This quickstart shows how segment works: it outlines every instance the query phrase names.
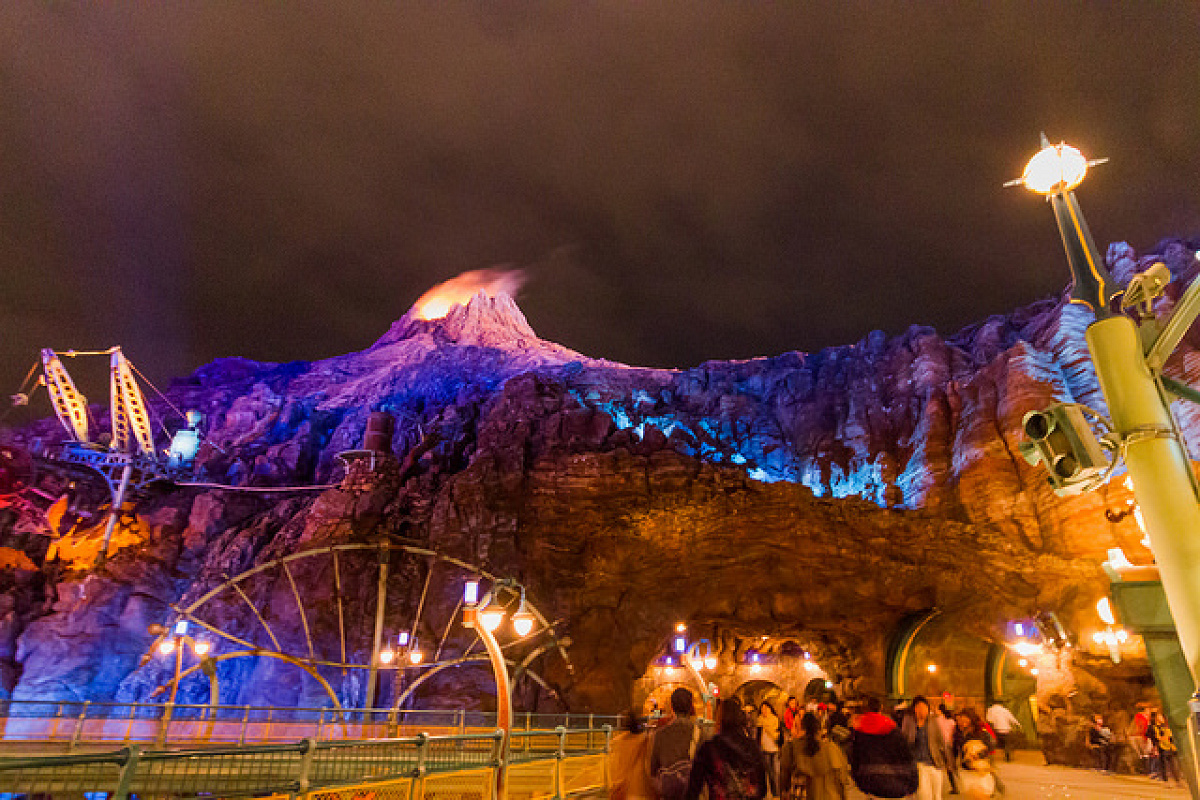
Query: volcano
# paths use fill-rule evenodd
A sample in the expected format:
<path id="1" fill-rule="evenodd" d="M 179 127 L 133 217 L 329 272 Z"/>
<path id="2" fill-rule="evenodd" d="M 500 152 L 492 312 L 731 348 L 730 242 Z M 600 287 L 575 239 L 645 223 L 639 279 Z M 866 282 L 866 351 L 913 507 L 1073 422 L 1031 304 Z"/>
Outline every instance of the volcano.
<path id="1" fill-rule="evenodd" d="M 847 696 L 881 689 L 890 632 L 917 611 L 937 608 L 947 623 L 984 641 L 1001 642 L 1006 622 L 1052 609 L 1069 629 L 1086 631 L 1107 583 L 1099 566 L 1109 548 L 1121 547 L 1136 564 L 1152 560 L 1134 520 L 1104 514 L 1130 498 L 1117 482 L 1096 493 L 1062 500 L 1018 454 L 1023 413 L 1059 400 L 1104 408 L 1082 337 L 1089 318 L 1060 295 L 945 336 L 918 325 L 896 336 L 876 331 L 853 345 L 671 370 L 636 367 L 586 356 L 538 337 L 508 293 L 483 291 L 429 320 L 414 307 L 366 350 L 320 361 L 274 364 L 225 358 L 175 382 L 167 393 L 177 407 L 200 409 L 207 419 L 197 472 L 207 482 L 253 488 L 329 485 L 323 492 L 272 497 L 193 486 L 145 498 L 131 511 L 140 524 L 101 576 L 47 558 L 44 548 L 22 545 L 36 570 L 6 570 L 8 611 L 0 637 L 3 686 L 17 699 L 144 699 L 164 680 L 162 664 L 140 660 L 154 640 L 145 630 L 232 575 L 311 546 L 393 539 L 519 578 L 570 646 L 571 666 L 545 666 L 546 687 L 530 689 L 528 704 L 614 711 L 627 705 L 677 618 L 704 632 L 725 666 L 712 677 L 735 690 L 744 653 L 803 647 Z M 221 672 L 222 703 L 312 701 L 307 683 L 262 666 Z M 1141 259 L 1126 244 L 1109 247 L 1109 268 L 1122 283 L 1154 260 L 1164 260 L 1175 278 L 1157 311 L 1167 313 L 1198 268 L 1190 247 L 1172 241 Z M 347 477 L 338 453 L 360 450 L 370 412 L 385 412 L 396 422 L 392 447 L 371 475 Z M 1081 650 L 1067 676 L 1101 701 L 1123 685 Z M 420 569 L 394 569 L 396 617 L 410 619 L 425 599 Z M 221 624 L 265 647 L 261 626 L 243 605 L 222 609 Z M 1192 333 L 1167 370 L 1185 383 L 1200 377 L 1199 344 Z M 431 695 L 487 703 L 487 686 L 477 682 L 435 684 Z M 305 589 L 315 615 L 333 601 L 315 571 Z M 432 590 L 425 607 L 451 617 L 457 597 Z M 1200 431 L 1195 411 L 1179 409 L 1192 447 Z M 345 706 L 363 702 L 360 683 L 338 687 Z M 6 432 L 7 441 L 28 443 L 44 426 Z M 186 684 L 182 695 L 206 703 L 204 685 Z M 420 630 L 421 641 L 437 640 L 440 630 Z M 265 618 L 284 626 L 281 605 Z M 285 582 L 261 590 L 272 601 Z M 945 663 L 937 680 L 960 674 Z"/>

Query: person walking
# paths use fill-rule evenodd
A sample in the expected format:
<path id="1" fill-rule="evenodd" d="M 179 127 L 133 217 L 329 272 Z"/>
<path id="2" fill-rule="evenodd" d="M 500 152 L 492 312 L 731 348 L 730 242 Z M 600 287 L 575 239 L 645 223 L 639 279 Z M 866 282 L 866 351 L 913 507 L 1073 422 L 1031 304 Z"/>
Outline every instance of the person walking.
<path id="1" fill-rule="evenodd" d="M 718 704 L 716 714 L 717 732 L 715 736 L 702 744 L 696 752 L 683 800 L 697 800 L 706 788 L 708 800 L 762 800 L 767 794 L 767 778 L 762 757 L 757 745 L 745 732 L 745 713 L 736 699 L 725 699 Z"/>
<path id="2" fill-rule="evenodd" d="M 1012 734 L 1015 728 L 1020 728 L 1021 724 L 1008 708 L 997 699 L 986 711 L 985 718 L 995 732 L 999 746 L 1004 752 L 1006 762 L 1012 762 Z"/>
<path id="3" fill-rule="evenodd" d="M 850 759 L 852 780 L 860 790 L 870 798 L 904 798 L 916 791 L 919 785 L 918 768 L 907 743 L 895 722 L 881 713 L 882 705 L 878 698 L 870 697 L 866 704 L 867 711 L 853 722 Z"/>
<path id="4" fill-rule="evenodd" d="M 1101 772 L 1106 773 L 1111 771 L 1112 739 L 1112 732 L 1104 723 L 1102 715 L 1095 713 L 1087 732 L 1087 748 L 1092 752 L 1096 768 Z"/>
<path id="5" fill-rule="evenodd" d="M 782 718 L 783 725 L 787 732 L 787 738 L 794 737 L 800 735 L 799 724 L 803 712 L 800 707 L 799 700 L 794 696 L 789 696 L 786 702 Z"/>
<path id="6" fill-rule="evenodd" d="M 622 732 L 612 739 L 609 757 L 610 783 L 609 800 L 654 800 L 657 796 L 650 774 L 650 762 L 651 740 L 643 720 L 636 711 L 630 710 L 622 718 Z"/>
<path id="7" fill-rule="evenodd" d="M 650 763 L 650 773 L 655 782 L 658 795 L 665 800 L 680 800 L 688 784 L 692 761 L 702 739 L 701 729 L 695 717 L 693 695 L 688 689 L 681 687 L 674 690 L 669 698 L 674 717 L 672 721 L 658 730 L 653 738 Z"/>
<path id="8" fill-rule="evenodd" d="M 1173 735 L 1162 712 L 1153 711 L 1150 717 L 1150 723 L 1147 729 L 1147 736 L 1153 746 L 1157 761 L 1158 773 L 1157 777 L 1166 783 L 1170 778 L 1178 785 L 1183 785 L 1178 760 L 1178 751 L 1173 739 Z"/>
<path id="9" fill-rule="evenodd" d="M 849 764 L 840 747 L 824 738 L 821 731 L 822 726 L 819 717 L 809 712 L 804 714 L 797 727 L 801 735 L 786 743 L 780 756 L 780 786 L 786 800 L 845 800 L 850 783 Z"/>
<path id="10" fill-rule="evenodd" d="M 843 701 L 837 701 L 832 711 L 826 720 L 825 725 L 828 738 L 842 749 L 845 756 L 849 759 L 850 746 L 852 734 L 851 727 L 851 716 L 845 709 Z"/>
<path id="11" fill-rule="evenodd" d="M 915 800 L 941 800 L 945 781 L 945 771 L 952 762 L 949 747 L 943 735 L 941 726 L 932 715 L 929 702 L 924 696 L 918 696 L 913 699 L 910 713 L 903 719 L 902 730 L 918 768 L 919 782 Z"/>
<path id="12" fill-rule="evenodd" d="M 995 747 L 995 741 L 973 708 L 964 708 L 955 715 L 955 729 L 952 740 L 953 772 L 957 774 L 957 788 L 964 796 L 969 798 L 990 797 L 1004 789 L 991 762 L 990 754 Z"/>
<path id="13" fill-rule="evenodd" d="M 778 757 L 784 739 L 782 723 L 769 702 L 763 701 L 759 706 L 758 727 L 758 744 L 761 750 L 765 766 L 770 794 L 776 797 L 781 797 L 778 782 Z"/>
<path id="14" fill-rule="evenodd" d="M 956 725 L 951 711 L 944 701 L 939 706 L 934 716 L 937 722 L 941 727 L 944 741 L 950 746 L 953 755 L 953 746 L 956 730 Z M 950 787 L 950 794 L 958 794 L 957 770 L 955 766 L 957 762 L 954 756 L 947 770 L 947 777 Z"/>
<path id="15" fill-rule="evenodd" d="M 1138 702 L 1135 707 L 1135 713 L 1132 718 L 1128 730 L 1128 737 L 1133 748 L 1140 761 L 1141 770 L 1147 774 L 1152 774 L 1150 767 L 1150 754 L 1151 746 L 1147 736 L 1147 731 L 1150 716 L 1147 704 L 1143 702 Z"/>

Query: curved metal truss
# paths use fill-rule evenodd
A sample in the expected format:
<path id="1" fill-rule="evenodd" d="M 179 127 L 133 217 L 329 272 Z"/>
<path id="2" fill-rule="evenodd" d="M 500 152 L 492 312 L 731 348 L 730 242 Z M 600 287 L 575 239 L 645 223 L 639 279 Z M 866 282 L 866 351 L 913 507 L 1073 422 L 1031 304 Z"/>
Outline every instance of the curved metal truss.
<path id="1" fill-rule="evenodd" d="M 350 670 L 366 670 L 368 685 L 373 685 L 378 670 L 398 668 L 379 664 L 374 655 L 379 652 L 382 630 L 387 619 L 388 576 L 395 554 L 411 557 L 424 565 L 424 579 L 415 615 L 399 627 L 411 631 L 430 628 L 431 619 L 424 619 L 431 584 L 438 578 L 460 585 L 467 577 L 495 584 L 498 577 L 478 566 L 431 549 L 388 541 L 320 546 L 273 559 L 225 580 L 186 605 L 171 605 L 175 615 L 151 645 L 141 664 L 150 663 L 163 640 L 173 638 L 179 621 L 202 630 L 211 650 L 196 663 L 179 670 L 150 693 L 151 698 L 169 692 L 173 699 L 180 682 L 199 671 L 208 676 L 210 705 L 220 704 L 216 664 L 242 658 L 271 658 L 300 669 L 320 685 L 334 707 L 342 708 L 344 699 L 325 675 L 335 671 L 345 678 Z M 360 588 L 367 577 L 360 566 L 348 572 L 346 561 L 376 556 L 375 633 L 368 658 L 358 662 L 348 655 L 355 650 L 348 641 L 346 587 L 351 580 Z M 296 579 L 295 570 L 313 559 L 329 559 L 335 608 L 316 609 L 317 614 L 336 615 L 337 653 L 324 653 L 313 632 L 313 605 L 304 601 L 304 588 Z M 445 653 L 452 629 L 461 620 L 461 591 L 455 589 L 460 600 L 442 628 L 432 660 L 407 669 L 420 671 L 401 692 L 397 689 L 393 708 L 400 709 L 421 685 L 448 668 L 488 660 L 485 654 L 472 652 L 480 642 L 476 633 L 464 651 L 451 656 Z M 505 648 L 523 645 L 529 652 L 520 659 L 510 659 L 514 683 L 526 676 L 551 694 L 558 692 L 529 667 L 535 659 L 555 649 L 572 671 L 567 649 L 536 605 L 527 599 L 525 604 L 538 622 L 536 642 L 514 642 Z M 270 620 L 251 598 L 259 581 L 275 580 L 275 586 L 285 585 L 294 615 L 282 614 L 274 604 Z M 227 601 L 250 611 L 251 624 L 239 636 L 212 619 L 219 603 Z M 510 590 L 501 602 L 515 603 L 520 597 Z M 301 652 L 287 652 L 298 637 L 303 643 Z M 291 620 L 295 627 L 284 632 L 279 619 Z M 400 612 L 392 608 L 392 623 Z M 279 591 L 272 595 L 278 603 Z"/>

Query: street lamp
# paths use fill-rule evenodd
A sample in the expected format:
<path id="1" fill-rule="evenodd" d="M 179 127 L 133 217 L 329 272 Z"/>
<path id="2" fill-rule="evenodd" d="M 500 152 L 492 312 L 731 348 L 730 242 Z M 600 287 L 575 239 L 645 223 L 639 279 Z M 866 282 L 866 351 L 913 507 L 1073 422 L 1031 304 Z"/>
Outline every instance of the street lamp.
<path id="1" fill-rule="evenodd" d="M 520 593 L 520 601 L 518 609 L 513 615 L 512 622 L 514 631 L 519 637 L 524 638 L 530 634 L 535 624 L 535 618 L 528 610 L 526 606 L 525 591 L 522 586 Z"/>
<path id="2" fill-rule="evenodd" d="M 1162 374 L 1162 368 L 1200 312 L 1200 280 L 1193 280 L 1163 321 L 1154 316 L 1153 302 L 1163 295 L 1172 275 L 1164 264 L 1157 264 L 1133 277 L 1124 289 L 1116 287 L 1095 245 L 1072 190 L 1086 174 L 1077 151 L 1062 145 L 1053 148 L 1043 133 L 1042 150 L 1031 161 L 1019 183 L 1049 197 L 1074 281 L 1070 301 L 1090 308 L 1095 318 L 1084 334 L 1111 419 L 1103 421 L 1109 430 L 1101 438 L 1113 456 L 1102 475 L 1095 470 L 1096 436 L 1067 406 L 1051 407 L 1049 417 L 1064 425 L 1056 444 L 1050 436 L 1031 443 L 1037 450 L 1022 448 L 1030 462 L 1044 461 L 1051 469 L 1074 458 L 1081 467 L 1068 477 L 1051 471 L 1051 481 L 1060 495 L 1089 490 L 1106 481 L 1123 456 L 1179 643 L 1191 679 L 1190 683 L 1154 666 L 1165 661 L 1168 644 L 1162 643 L 1161 659 L 1150 658 L 1177 742 L 1194 753 L 1195 745 L 1189 733 L 1190 714 L 1182 701 L 1200 680 L 1200 535 L 1200 490 L 1181 431 L 1169 406 L 1172 396 L 1200 402 L 1199 392 Z M 1124 582 L 1119 569 L 1128 562 L 1118 547 L 1104 567 L 1114 583 Z M 1186 771 L 1192 797 L 1200 797 L 1200 784 L 1194 771 Z M 1120 312 L 1113 311 L 1113 300 L 1121 294 Z M 1024 422 L 1028 434 L 1031 415 Z"/>
<path id="3" fill-rule="evenodd" d="M 514 631 L 523 638 L 532 632 L 534 618 L 526 608 L 524 600 L 524 587 L 510 579 L 503 579 L 494 582 L 489 592 L 480 599 L 478 581 L 469 581 L 464 585 L 463 606 L 463 627 L 474 629 L 484 645 L 494 674 L 497 694 L 497 727 L 502 733 L 501 752 L 507 754 L 512 724 L 512 703 L 507 664 L 494 634 L 503 621 L 505 610 L 498 597 L 498 592 L 503 589 L 519 594 L 521 602 L 513 618 Z M 504 770 L 497 770 L 496 800 L 504 800 L 505 790 L 503 783 Z"/>
<path id="4" fill-rule="evenodd" d="M 1171 274 L 1158 264 L 1133 278 L 1125 289 L 1117 288 L 1097 250 L 1073 191 L 1086 174 L 1087 167 L 1101 162 L 1085 160 L 1079 151 L 1064 144 L 1051 145 L 1043 133 L 1042 150 L 1031 159 L 1022 178 L 1014 182 L 1049 197 L 1074 281 L 1070 301 L 1090 308 L 1095 317 L 1085 334 L 1099 383 L 1111 416 L 1109 433 L 1105 436 L 1115 453 L 1114 462 L 1123 455 L 1192 680 L 1200 680 L 1200 535 L 1200 492 L 1181 433 L 1169 406 L 1168 388 L 1177 394 L 1191 391 L 1162 376 L 1161 368 L 1200 312 L 1200 281 L 1193 281 L 1164 323 L 1153 319 L 1151 303 L 1162 294 Z M 1124 312 L 1135 308 L 1151 319 L 1139 323 Z M 1121 313 L 1113 312 L 1112 301 L 1122 294 Z"/>
<path id="5" fill-rule="evenodd" d="M 194 656 L 200 660 L 202 670 L 209 676 L 210 682 L 215 680 L 215 664 L 209 655 L 211 651 L 211 643 L 205 639 L 197 639 L 188 635 L 189 624 L 187 619 L 179 619 L 168 636 L 166 627 L 155 624 L 149 626 L 147 630 L 154 635 L 165 636 L 158 644 L 157 651 L 164 656 L 175 655 L 170 694 L 162 716 L 156 743 L 161 747 L 165 744 L 176 701 L 183 661 L 184 651 L 190 649 Z M 210 689 L 212 706 L 217 704 L 217 698 L 214 682 Z"/>

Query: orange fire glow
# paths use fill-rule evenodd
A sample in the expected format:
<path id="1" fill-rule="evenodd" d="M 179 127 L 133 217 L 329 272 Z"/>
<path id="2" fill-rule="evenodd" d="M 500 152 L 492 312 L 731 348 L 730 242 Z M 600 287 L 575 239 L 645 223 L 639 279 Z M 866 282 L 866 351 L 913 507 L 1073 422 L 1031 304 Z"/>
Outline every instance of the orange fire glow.
<path id="1" fill-rule="evenodd" d="M 425 320 L 444 318 L 455 305 L 465 305 L 473 297 L 481 291 L 491 298 L 500 293 L 515 295 L 525 281 L 525 276 L 522 270 L 509 270 L 498 268 L 487 268 L 465 272 L 432 288 L 423 294 L 414 304 L 418 318 Z"/>

